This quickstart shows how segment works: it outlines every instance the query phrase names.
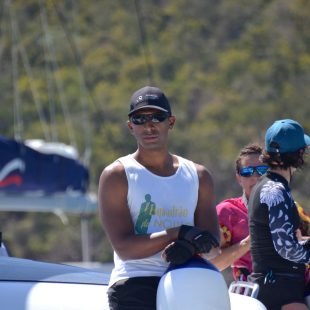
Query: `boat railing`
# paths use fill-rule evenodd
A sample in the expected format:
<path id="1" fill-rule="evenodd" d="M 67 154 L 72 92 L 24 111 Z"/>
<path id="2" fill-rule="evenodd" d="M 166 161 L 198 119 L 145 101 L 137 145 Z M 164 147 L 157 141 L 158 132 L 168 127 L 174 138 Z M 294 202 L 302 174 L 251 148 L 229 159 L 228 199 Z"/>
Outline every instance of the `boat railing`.
<path id="1" fill-rule="evenodd" d="M 254 298 L 257 298 L 258 293 L 259 289 L 259 285 L 256 283 L 244 281 L 233 281 L 230 285 L 228 291 L 234 293 L 244 295 Z"/>

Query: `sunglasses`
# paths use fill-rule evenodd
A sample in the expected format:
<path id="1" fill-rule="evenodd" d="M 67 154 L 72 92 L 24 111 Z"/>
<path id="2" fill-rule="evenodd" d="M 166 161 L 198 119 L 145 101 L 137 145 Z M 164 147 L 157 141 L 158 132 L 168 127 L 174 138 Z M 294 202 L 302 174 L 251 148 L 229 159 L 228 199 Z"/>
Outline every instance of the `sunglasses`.
<path id="1" fill-rule="evenodd" d="M 130 119 L 131 122 L 136 125 L 142 125 L 149 121 L 150 121 L 153 123 L 158 123 L 162 122 L 168 118 L 170 116 L 166 113 L 155 113 L 153 114 L 139 114 L 131 116 Z"/>
<path id="2" fill-rule="evenodd" d="M 244 177 L 248 177 L 252 176 L 255 172 L 256 171 L 258 175 L 262 176 L 263 175 L 266 173 L 269 167 L 267 166 L 247 166 L 249 167 L 245 167 L 241 168 L 239 172 L 240 176 Z"/>

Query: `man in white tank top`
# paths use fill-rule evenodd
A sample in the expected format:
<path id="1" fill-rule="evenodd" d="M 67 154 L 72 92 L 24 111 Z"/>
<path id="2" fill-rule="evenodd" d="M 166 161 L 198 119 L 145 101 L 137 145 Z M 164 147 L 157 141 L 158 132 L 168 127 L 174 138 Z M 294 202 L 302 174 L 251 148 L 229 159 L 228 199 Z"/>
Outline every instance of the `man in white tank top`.
<path id="1" fill-rule="evenodd" d="M 214 252 L 218 255 L 219 227 L 214 201 L 214 189 L 212 177 L 205 167 L 181 157 L 170 153 L 168 149 L 168 134 L 175 124 L 176 118 L 172 115 L 169 101 L 161 90 L 155 87 L 146 86 L 140 89 L 133 94 L 131 99 L 127 125 L 130 132 L 135 138 L 137 142 L 137 150 L 132 154 L 120 158 L 105 168 L 101 175 L 99 183 L 99 202 L 101 222 L 114 250 L 114 268 L 112 272 L 108 292 L 110 309 L 117 310 L 136 309 L 151 310 L 156 309 L 156 292 L 160 278 L 166 270 L 169 264 L 183 264 L 197 254 Z"/>

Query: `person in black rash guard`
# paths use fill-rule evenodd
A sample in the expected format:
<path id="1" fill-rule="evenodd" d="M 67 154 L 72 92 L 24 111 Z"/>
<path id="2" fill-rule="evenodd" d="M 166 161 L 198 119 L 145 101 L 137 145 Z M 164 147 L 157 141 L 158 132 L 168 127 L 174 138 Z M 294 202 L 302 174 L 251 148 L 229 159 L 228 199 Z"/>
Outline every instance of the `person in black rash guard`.
<path id="1" fill-rule="evenodd" d="M 307 242 L 302 243 L 298 241 L 296 234 L 300 221 L 297 208 L 291 193 L 289 185 L 293 174 L 297 169 L 303 167 L 305 152 L 310 144 L 310 137 L 304 134 L 302 126 L 294 120 L 286 119 L 276 121 L 267 131 L 265 137 L 265 149 L 261 157 L 261 161 L 269 166 L 267 173 L 261 177 L 253 189 L 249 202 L 249 227 L 251 239 L 251 251 L 253 262 L 253 273 L 249 276 L 249 280 L 259 284 L 258 299 L 270 310 L 304 310 L 308 309 L 304 302 L 305 278 L 305 264 L 310 262 L 310 248 Z"/>

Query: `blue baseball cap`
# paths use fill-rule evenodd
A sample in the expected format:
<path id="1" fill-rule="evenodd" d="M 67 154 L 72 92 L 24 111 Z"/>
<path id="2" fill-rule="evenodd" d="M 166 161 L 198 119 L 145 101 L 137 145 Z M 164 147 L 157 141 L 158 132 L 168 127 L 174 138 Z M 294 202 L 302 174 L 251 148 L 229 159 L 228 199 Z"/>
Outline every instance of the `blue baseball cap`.
<path id="1" fill-rule="evenodd" d="M 302 148 L 304 148 L 310 145 L 310 137 L 304 133 L 303 127 L 297 122 L 290 119 L 276 120 L 268 129 L 265 136 L 265 147 L 268 152 L 276 152 L 285 153 L 294 152 Z"/>

